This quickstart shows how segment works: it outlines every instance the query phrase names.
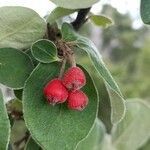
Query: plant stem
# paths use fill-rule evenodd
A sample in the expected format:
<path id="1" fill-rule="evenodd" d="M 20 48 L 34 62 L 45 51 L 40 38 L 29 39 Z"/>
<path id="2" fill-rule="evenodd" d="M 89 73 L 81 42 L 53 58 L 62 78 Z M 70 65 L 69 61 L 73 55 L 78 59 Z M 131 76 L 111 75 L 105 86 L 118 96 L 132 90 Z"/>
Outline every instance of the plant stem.
<path id="1" fill-rule="evenodd" d="M 64 57 L 64 59 L 62 61 L 62 65 L 60 70 L 59 79 L 62 79 L 64 73 L 66 62 L 66 57 Z"/>
<path id="2" fill-rule="evenodd" d="M 82 25 L 87 21 L 86 17 L 89 12 L 91 8 L 91 7 L 84 9 L 80 9 L 76 18 L 75 21 L 74 21 L 71 23 L 73 27 L 76 31 L 79 30 Z"/>

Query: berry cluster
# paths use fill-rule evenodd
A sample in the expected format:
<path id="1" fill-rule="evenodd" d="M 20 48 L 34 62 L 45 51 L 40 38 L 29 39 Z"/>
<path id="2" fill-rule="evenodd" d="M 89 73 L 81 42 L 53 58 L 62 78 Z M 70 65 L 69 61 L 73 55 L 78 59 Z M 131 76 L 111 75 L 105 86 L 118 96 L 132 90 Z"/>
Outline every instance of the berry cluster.
<path id="1" fill-rule="evenodd" d="M 68 107 L 69 109 L 78 110 L 82 110 L 87 106 L 88 102 L 88 98 L 85 93 L 80 90 L 86 83 L 86 79 L 83 71 L 78 67 L 72 67 L 67 70 L 62 78 L 63 79 L 56 78 L 50 81 L 44 88 L 44 94 L 48 102 L 53 105 L 60 103 L 65 103 L 63 102 L 67 101 Z"/>

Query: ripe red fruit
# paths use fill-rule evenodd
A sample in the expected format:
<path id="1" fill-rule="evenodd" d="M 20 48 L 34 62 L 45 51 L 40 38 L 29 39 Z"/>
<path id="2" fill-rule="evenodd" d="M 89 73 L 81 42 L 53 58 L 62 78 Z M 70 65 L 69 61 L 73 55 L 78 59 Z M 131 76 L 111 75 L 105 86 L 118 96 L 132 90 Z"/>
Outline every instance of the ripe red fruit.
<path id="1" fill-rule="evenodd" d="M 68 92 L 64 85 L 63 85 L 61 80 L 56 78 L 57 79 L 54 79 L 49 82 L 48 83 L 44 88 L 43 92 L 44 92 L 45 97 L 46 97 L 48 102 L 53 105 L 55 105 L 57 103 L 61 103 L 65 102 L 68 96 Z"/>
<path id="2" fill-rule="evenodd" d="M 87 106 L 88 102 L 88 98 L 85 93 L 81 92 L 83 91 L 75 90 L 77 91 L 73 91 L 69 93 L 68 102 L 68 108 L 75 110 L 77 110 L 81 111 Z"/>
<path id="3" fill-rule="evenodd" d="M 65 73 L 63 79 L 63 83 L 66 87 L 68 90 L 77 90 L 84 86 L 86 82 L 86 78 L 83 71 L 78 67 L 72 67 L 68 69 Z"/>

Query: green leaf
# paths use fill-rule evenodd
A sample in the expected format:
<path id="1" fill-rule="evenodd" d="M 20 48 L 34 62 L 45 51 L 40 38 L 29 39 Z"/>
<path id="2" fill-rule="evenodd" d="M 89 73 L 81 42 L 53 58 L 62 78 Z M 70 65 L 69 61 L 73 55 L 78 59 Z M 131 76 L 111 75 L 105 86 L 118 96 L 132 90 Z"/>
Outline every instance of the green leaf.
<path id="1" fill-rule="evenodd" d="M 147 142 L 138 150 L 150 150 L 150 140 L 149 138 L 148 142 Z"/>
<path id="2" fill-rule="evenodd" d="M 100 0 L 82 0 L 84 1 L 78 0 L 49 0 L 51 1 L 57 5 L 57 6 L 70 9 L 73 9 L 86 8 L 91 6 Z"/>
<path id="3" fill-rule="evenodd" d="M 105 134 L 105 130 L 104 126 L 100 120 L 96 119 L 94 126 L 91 131 L 85 139 L 78 144 L 77 149 L 78 150 L 99 150 L 100 144 L 101 143 L 103 139 Z"/>
<path id="4" fill-rule="evenodd" d="M 0 33 L 0 47 L 11 47 L 21 49 L 27 48 L 35 41 L 43 37 L 46 31 L 46 23 L 36 12 L 31 9 L 23 7 L 17 6 L 8 6 L 4 7 L 1 7 L 0 10 Z"/>
<path id="5" fill-rule="evenodd" d="M 14 90 L 14 93 L 17 99 L 18 98 L 20 100 L 22 100 L 22 96 L 23 90 L 21 89 L 17 90 Z"/>
<path id="6" fill-rule="evenodd" d="M 125 114 L 126 109 L 124 101 L 124 99 L 109 88 L 107 88 L 107 90 L 109 94 L 111 105 L 111 120 L 112 124 L 115 124 L 121 121 L 123 118 Z M 106 86 L 108 87 L 107 84 Z"/>
<path id="7" fill-rule="evenodd" d="M 69 110 L 65 104 L 58 105 L 54 106 L 48 105 L 43 95 L 43 88 L 48 81 L 58 76 L 61 64 L 54 62 L 49 64 L 39 64 L 28 79 L 25 85 L 23 96 L 23 100 L 24 116 L 27 126 L 30 131 L 33 138 L 37 140 L 40 145 L 45 149 L 62 150 L 73 150 L 76 146 L 79 141 L 86 137 L 94 123 L 95 119 L 97 115 L 97 109 L 98 101 L 97 92 L 89 74 L 82 68 L 86 75 L 87 81 L 86 87 L 84 86 L 83 90 L 87 95 L 89 99 L 89 103 L 87 107 L 81 112 Z"/>
<path id="8" fill-rule="evenodd" d="M 36 66 L 37 66 L 39 62 L 40 61 L 37 61 L 34 57 L 31 52 L 31 49 L 27 49 L 25 52 L 31 59 L 35 67 Z"/>
<path id="9" fill-rule="evenodd" d="M 24 53 L 23 52 L 13 48 L 0 48 L 0 83 L 1 83 L 5 85 L 14 89 L 18 89 L 23 88 L 25 80 L 29 77 L 30 74 L 33 69 L 33 65 L 29 57 Z"/>
<path id="10" fill-rule="evenodd" d="M 140 10 L 141 16 L 142 19 L 145 24 L 150 24 L 150 1 L 148 0 L 141 0 Z"/>
<path id="11" fill-rule="evenodd" d="M 0 149 L 3 150 L 7 149 L 8 147 L 8 143 L 10 135 L 10 125 L 6 109 L 3 98 L 1 91 L 0 89 Z"/>
<path id="12" fill-rule="evenodd" d="M 31 48 L 32 56 L 33 54 L 34 58 L 40 62 L 45 63 L 50 63 L 55 61 L 58 60 L 57 55 L 57 49 L 54 43 L 48 40 L 42 39 L 43 40 L 39 40 L 34 43 Z"/>
<path id="13" fill-rule="evenodd" d="M 126 114 L 124 118 L 118 125 L 114 126 L 112 134 L 113 136 L 113 145 L 119 149 L 120 150 L 130 150 L 128 149 L 136 150 L 148 140 L 150 136 L 150 131 L 149 133 L 150 125 L 150 121 L 149 117 L 150 111 L 150 106 L 147 104 L 142 100 L 131 99 L 126 102 L 126 107 L 127 109 Z"/>
<path id="14" fill-rule="evenodd" d="M 92 15 L 91 17 L 90 15 L 90 20 L 96 25 L 98 26 L 107 27 L 111 25 L 112 24 L 112 20 L 109 18 L 105 16 L 97 15 Z"/>
<path id="15" fill-rule="evenodd" d="M 55 22 L 57 20 L 63 17 L 71 14 L 75 12 L 76 10 L 77 12 L 77 10 L 62 8 L 63 7 L 58 7 L 54 9 L 50 14 L 47 19 L 47 23 L 48 22 L 51 24 Z"/>
<path id="16" fill-rule="evenodd" d="M 76 46 L 81 52 L 83 50 L 87 52 L 92 62 L 95 67 L 96 70 L 99 74 L 109 86 L 109 88 L 113 91 L 111 92 L 115 92 L 117 94 L 113 94 L 117 97 L 118 97 L 116 101 L 118 102 L 113 102 L 114 103 L 118 103 L 119 105 L 120 106 L 112 105 L 114 108 L 111 110 L 114 111 L 114 112 L 112 116 L 112 123 L 116 123 L 120 122 L 123 117 L 124 117 L 125 111 L 125 103 L 121 92 L 117 84 L 111 75 L 109 71 L 105 65 L 102 59 L 102 57 L 97 49 L 93 43 L 88 39 L 79 35 L 73 31 L 72 27 L 69 24 L 65 23 L 64 23 L 62 27 L 62 35 L 64 40 L 67 41 L 71 41 L 73 44 L 74 42 L 75 50 L 77 49 Z M 115 99 L 113 100 L 115 101 Z"/>
<path id="17" fill-rule="evenodd" d="M 27 142 L 26 147 L 25 145 L 25 150 L 41 150 L 41 147 L 39 146 L 38 145 L 32 138 L 33 137 L 30 137 Z"/>

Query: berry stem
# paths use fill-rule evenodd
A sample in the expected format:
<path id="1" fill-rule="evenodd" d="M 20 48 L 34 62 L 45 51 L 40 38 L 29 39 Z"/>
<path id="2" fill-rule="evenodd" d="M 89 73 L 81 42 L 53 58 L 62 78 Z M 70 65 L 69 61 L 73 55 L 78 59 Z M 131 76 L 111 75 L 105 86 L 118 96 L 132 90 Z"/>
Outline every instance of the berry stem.
<path id="1" fill-rule="evenodd" d="M 66 62 L 66 57 L 64 57 L 63 61 L 62 59 L 62 64 L 59 75 L 59 79 L 62 79 L 64 73 Z"/>
<path id="2" fill-rule="evenodd" d="M 76 63 L 74 54 L 72 53 L 71 55 L 69 52 L 68 56 L 68 60 L 69 60 L 72 67 L 76 67 Z"/>

